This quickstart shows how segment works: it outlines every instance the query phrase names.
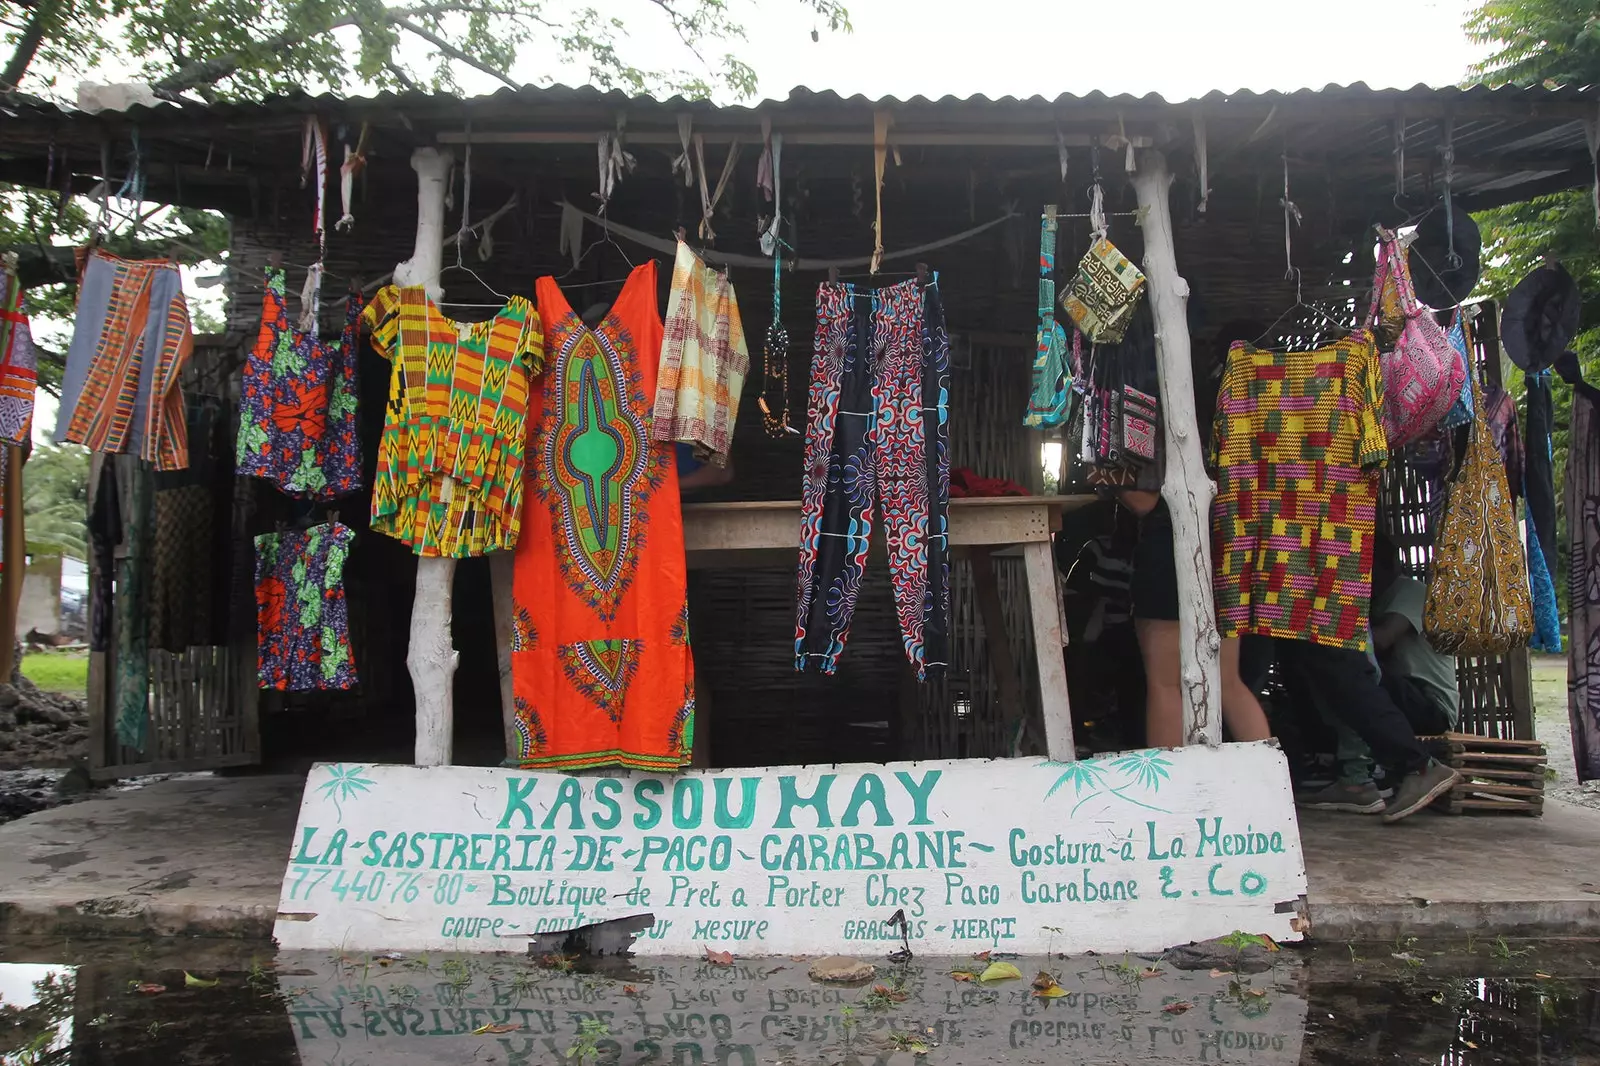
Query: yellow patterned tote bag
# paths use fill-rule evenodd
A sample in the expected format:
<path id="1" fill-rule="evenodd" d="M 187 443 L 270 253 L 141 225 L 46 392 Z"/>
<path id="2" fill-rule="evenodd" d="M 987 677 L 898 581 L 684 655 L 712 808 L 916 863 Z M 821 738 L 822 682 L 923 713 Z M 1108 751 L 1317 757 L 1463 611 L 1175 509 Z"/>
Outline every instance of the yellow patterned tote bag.
<path id="1" fill-rule="evenodd" d="M 1452 655 L 1497 655 L 1526 644 L 1535 632 L 1529 576 L 1502 459 L 1483 412 L 1476 371 L 1468 375 L 1472 383 L 1474 415 L 1466 456 L 1450 489 L 1442 522 L 1436 539 L 1424 613 L 1424 634 L 1437 650 Z"/>
<path id="2" fill-rule="evenodd" d="M 1074 323 L 1094 344 L 1116 344 L 1121 342 L 1143 292 L 1146 276 L 1105 237 L 1099 237 L 1083 257 L 1061 302 Z"/>

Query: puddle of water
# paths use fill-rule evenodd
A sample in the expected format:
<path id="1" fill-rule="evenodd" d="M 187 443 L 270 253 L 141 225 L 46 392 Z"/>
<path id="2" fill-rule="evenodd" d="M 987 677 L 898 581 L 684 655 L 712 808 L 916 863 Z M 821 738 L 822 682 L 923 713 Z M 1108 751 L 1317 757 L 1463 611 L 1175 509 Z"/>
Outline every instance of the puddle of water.
<path id="1" fill-rule="evenodd" d="M 0 963 L 0 1065 L 237 1063 L 255 1066 L 428 1066 L 477 1062 L 515 1066 L 921 1066 L 981 1064 L 1349 1064 L 1438 1063 L 1447 1066 L 1579 1066 L 1600 1063 L 1600 946 L 1531 949 L 1473 945 L 1472 950 L 1383 947 L 1280 952 L 1270 971 L 1248 976 L 1178 969 L 1140 958 L 1017 959 L 1023 979 L 988 983 L 951 977 L 951 970 L 983 967 L 970 959 L 880 963 L 875 980 L 852 988 L 817 984 L 801 960 L 672 960 L 611 964 L 586 972 L 559 961 L 480 955 L 395 958 L 272 952 L 269 947 L 162 942 L 92 946 L 89 952 L 54 950 L 57 964 Z M 1066 995 L 1037 997 L 1029 983 L 1042 968 L 1052 972 Z M 11 949 L 8 958 L 42 958 L 50 951 Z"/>

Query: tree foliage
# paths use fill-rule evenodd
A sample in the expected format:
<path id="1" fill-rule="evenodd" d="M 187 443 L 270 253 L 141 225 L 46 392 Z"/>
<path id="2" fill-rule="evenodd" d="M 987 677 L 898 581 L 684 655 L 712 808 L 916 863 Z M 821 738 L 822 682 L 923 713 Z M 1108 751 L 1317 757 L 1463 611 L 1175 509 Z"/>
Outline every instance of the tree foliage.
<path id="1" fill-rule="evenodd" d="M 45 446 L 35 447 L 23 470 L 23 501 L 28 552 L 39 554 L 57 554 L 77 559 L 86 559 L 87 549 L 86 515 L 87 511 L 89 458 L 86 450 L 75 445 Z"/>
<path id="2" fill-rule="evenodd" d="M 459 90 L 458 75 L 468 68 L 512 85 L 511 70 L 520 52 L 532 45 L 581 68 L 594 85 L 637 93 L 668 91 L 701 98 L 723 89 L 743 99 L 756 91 L 755 73 L 735 52 L 746 31 L 729 0 L 628 0 L 607 11 L 545 0 L 422 0 L 390 4 L 380 0 L 7 0 L 0 0 L 0 20 L 10 27 L 5 38 L 11 50 L 0 84 L 44 90 L 57 71 L 79 76 L 109 56 L 123 57 L 160 95 L 245 98 L 316 88 L 338 91 L 358 84 L 383 89 Z M 848 14 L 840 0 L 800 0 L 830 30 L 849 30 Z M 692 63 L 663 64 L 675 52 Z M 662 47 L 669 34 L 682 48 Z"/>

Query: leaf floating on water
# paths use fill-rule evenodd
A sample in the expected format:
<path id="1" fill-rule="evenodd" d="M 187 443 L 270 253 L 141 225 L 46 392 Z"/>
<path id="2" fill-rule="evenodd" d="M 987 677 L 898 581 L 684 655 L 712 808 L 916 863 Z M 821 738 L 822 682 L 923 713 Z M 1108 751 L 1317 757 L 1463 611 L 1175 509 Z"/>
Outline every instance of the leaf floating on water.
<path id="1" fill-rule="evenodd" d="M 1478 1044 L 1470 1040 L 1463 1039 L 1463 1043 L 1467 1048 L 1476 1050 L 1479 1046 Z"/>
<path id="2" fill-rule="evenodd" d="M 1260 998 L 1264 997 L 1268 994 L 1266 989 L 1251 988 L 1245 990 L 1245 994 L 1255 998 Z"/>
<path id="3" fill-rule="evenodd" d="M 705 948 L 705 960 L 711 964 L 717 966 L 732 966 L 734 959 L 732 952 L 720 951 L 716 951 L 708 947 Z"/>
<path id="4" fill-rule="evenodd" d="M 185 987 L 190 988 L 210 988 L 218 986 L 221 980 L 217 979 L 205 979 L 197 977 L 186 971 L 184 972 L 185 982 Z"/>
<path id="5" fill-rule="evenodd" d="M 624 995 L 635 996 L 639 994 L 635 985 L 624 985 L 622 990 Z"/>
<path id="6" fill-rule="evenodd" d="M 1445 996 L 1441 991 L 1440 993 L 1436 993 L 1431 997 L 1431 1000 L 1434 1004 L 1441 1005 L 1445 1002 Z"/>
<path id="7" fill-rule="evenodd" d="M 1150 967 L 1140 971 L 1139 976 L 1142 979 L 1150 979 L 1160 977 L 1164 975 L 1164 971 L 1155 967 Z"/>
<path id="8" fill-rule="evenodd" d="M 872 988 L 872 994 L 893 1002 L 903 1002 L 908 998 L 907 993 L 884 984 L 875 984 Z"/>
<path id="9" fill-rule="evenodd" d="M 1070 994 L 1051 978 L 1050 983 L 1042 985 L 1037 980 L 1034 985 L 1034 995 L 1039 998 L 1050 999 L 1061 998 Z M 1040 975 L 1044 977 L 1049 975 Z"/>
<path id="10" fill-rule="evenodd" d="M 1166 1005 L 1161 1009 L 1166 1013 L 1175 1015 L 1182 1014 L 1193 1008 L 1193 1004 L 1186 1001 L 1177 1001 Z"/>
<path id="11" fill-rule="evenodd" d="M 1234 973 L 1218 968 L 1210 971 L 1210 976 L 1213 978 L 1217 978 L 1232 977 Z"/>
<path id="12" fill-rule="evenodd" d="M 980 983 L 987 983 L 995 981 L 1022 978 L 1022 974 L 1016 966 L 1009 962 L 992 962 L 983 971 L 978 979 Z"/>
<path id="13" fill-rule="evenodd" d="M 486 1024 L 473 1030 L 471 1035 L 505 1034 L 518 1031 L 522 1026 L 511 1024 Z"/>
<path id="14" fill-rule="evenodd" d="M 991 951 L 986 950 L 975 954 L 974 953 L 973 958 L 979 961 L 988 961 L 991 956 Z"/>
<path id="15" fill-rule="evenodd" d="M 147 995 L 163 994 L 167 989 L 165 985 L 158 983 L 142 983 L 134 982 L 132 990 L 137 993 Z"/>

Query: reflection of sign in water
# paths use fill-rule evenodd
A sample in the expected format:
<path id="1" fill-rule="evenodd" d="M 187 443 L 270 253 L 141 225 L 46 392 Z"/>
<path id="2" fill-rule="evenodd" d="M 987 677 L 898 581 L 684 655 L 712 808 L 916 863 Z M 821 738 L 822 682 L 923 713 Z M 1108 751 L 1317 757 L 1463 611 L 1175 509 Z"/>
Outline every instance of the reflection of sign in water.
<path id="1" fill-rule="evenodd" d="M 994 948 L 1019 952 L 1149 950 L 1241 929 L 1292 939 L 1293 904 L 1305 893 L 1304 868 L 1284 757 L 1268 743 L 1133 753 L 1067 764 L 1020 759 L 578 777 L 487 768 L 319 765 L 310 774 L 281 894 L 276 935 L 285 948 L 517 950 L 530 936 L 627 916 L 652 914 L 656 922 L 634 947 L 639 954 L 697 954 L 707 945 L 747 955 L 852 951 L 870 954 L 902 936 L 888 919 L 902 911 L 911 945 L 918 953 L 947 954 Z"/>
<path id="2" fill-rule="evenodd" d="M 397 1066 L 491 1061 L 512 1066 L 577 1062 L 574 1047 L 585 1053 L 583 1062 L 627 1066 L 755 1066 L 759 1063 L 882 1063 L 910 1066 L 914 1051 L 933 1048 L 940 1064 L 1172 1062 L 1292 1066 L 1300 1062 L 1307 1005 L 1289 980 L 1298 963 L 1286 960 L 1281 982 L 1264 973 L 1238 984 L 1200 972 L 1139 979 L 1137 960 L 1054 960 L 1069 995 L 1052 1001 L 1035 998 L 1024 979 L 984 988 L 951 980 L 947 961 L 920 961 L 904 969 L 880 968 L 880 975 L 904 1000 L 873 999 L 869 988 L 824 987 L 807 980 L 804 965 L 740 960 L 725 968 L 698 961 L 651 962 L 610 978 L 536 968 L 524 959 L 471 956 L 413 958 L 383 965 L 361 956 L 306 952 L 279 955 L 280 979 L 302 1063 Z M 1176 1014 L 1163 1008 L 1185 1003 L 1191 1007 Z M 1038 965 L 1018 960 L 1029 977 Z"/>

